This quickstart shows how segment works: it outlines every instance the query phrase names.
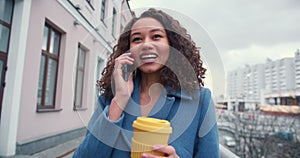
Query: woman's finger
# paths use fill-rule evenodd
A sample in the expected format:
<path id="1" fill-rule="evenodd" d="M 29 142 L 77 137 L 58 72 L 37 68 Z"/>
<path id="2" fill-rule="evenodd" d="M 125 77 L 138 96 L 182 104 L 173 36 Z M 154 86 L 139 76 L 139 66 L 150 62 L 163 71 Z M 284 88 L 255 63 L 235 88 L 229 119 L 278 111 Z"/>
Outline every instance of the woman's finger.
<path id="1" fill-rule="evenodd" d="M 127 56 L 123 55 L 122 57 L 122 55 L 120 56 L 119 57 L 115 59 L 115 63 L 114 68 L 117 69 L 122 69 L 123 65 L 126 64 L 132 65 L 134 61 L 134 59 L 129 56 Z"/>
<path id="2" fill-rule="evenodd" d="M 158 145 L 154 145 L 153 147 L 153 151 L 159 152 L 164 154 L 164 156 L 162 157 L 160 156 L 156 156 L 148 153 L 144 153 L 142 154 L 142 158 L 179 158 L 174 147 L 172 146 Z"/>
<path id="3" fill-rule="evenodd" d="M 158 152 L 165 153 L 167 155 L 171 155 L 176 154 L 175 148 L 171 146 L 159 145 L 154 145 L 153 148 L 153 150 Z"/>
<path id="4" fill-rule="evenodd" d="M 125 62 L 123 61 L 129 61 L 133 62 L 134 60 L 132 57 L 128 56 L 121 56 L 117 58 L 116 57 L 115 62 L 123 62 L 121 61 Z"/>

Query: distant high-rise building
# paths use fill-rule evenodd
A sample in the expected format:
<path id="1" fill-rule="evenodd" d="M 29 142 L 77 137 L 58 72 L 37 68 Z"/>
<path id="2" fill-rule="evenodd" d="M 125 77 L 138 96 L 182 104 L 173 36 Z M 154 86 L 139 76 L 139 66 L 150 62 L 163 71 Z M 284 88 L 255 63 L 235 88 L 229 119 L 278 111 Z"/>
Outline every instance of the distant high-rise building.
<path id="1" fill-rule="evenodd" d="M 300 53 L 299 48 L 295 53 L 294 64 L 295 62 L 295 87 L 296 89 L 300 90 Z"/>
<path id="2" fill-rule="evenodd" d="M 265 85 L 264 79 L 265 79 L 264 69 L 265 65 L 263 64 L 257 64 L 253 66 L 248 66 L 245 68 L 244 81 L 243 79 L 244 85 L 243 83 L 244 88 L 244 92 L 243 93 L 245 97 L 244 98 L 250 103 L 254 104 L 258 104 L 260 101 L 260 96 L 261 94 L 260 89 L 263 89 Z"/>
<path id="3" fill-rule="evenodd" d="M 241 95 L 243 92 L 243 76 L 244 74 L 243 69 L 239 69 L 232 71 L 228 72 L 227 77 L 227 95 L 230 96 L 230 99 L 236 99 L 240 97 L 240 93 Z"/>
<path id="4" fill-rule="evenodd" d="M 243 105 L 244 108 L 248 109 L 255 108 L 254 104 L 255 105 L 273 104 L 278 105 L 300 105 L 300 54 L 299 49 L 295 52 L 295 56 L 272 61 L 271 59 L 267 59 L 266 63 L 261 64 L 257 64 L 253 66 L 247 65 L 243 68 L 239 68 L 233 71 L 227 72 L 227 96 L 228 102 L 233 102 L 234 104 Z"/>
<path id="5" fill-rule="evenodd" d="M 264 64 L 258 64 L 253 66 L 247 65 L 243 68 L 240 68 L 236 70 L 228 72 L 227 77 L 227 98 L 234 102 L 238 102 L 239 103 L 235 103 L 240 105 L 244 108 L 249 109 L 247 108 L 254 109 L 256 104 L 257 106 L 260 102 L 260 98 L 261 94 L 260 89 L 264 88 Z"/>
<path id="6" fill-rule="evenodd" d="M 294 89 L 295 82 L 294 73 L 295 73 L 294 66 L 294 58 L 282 58 L 282 59 L 274 61 L 267 61 L 265 64 L 265 78 L 266 86 L 265 88 L 267 93 L 272 92 L 278 92 L 285 91 L 289 90 Z"/>

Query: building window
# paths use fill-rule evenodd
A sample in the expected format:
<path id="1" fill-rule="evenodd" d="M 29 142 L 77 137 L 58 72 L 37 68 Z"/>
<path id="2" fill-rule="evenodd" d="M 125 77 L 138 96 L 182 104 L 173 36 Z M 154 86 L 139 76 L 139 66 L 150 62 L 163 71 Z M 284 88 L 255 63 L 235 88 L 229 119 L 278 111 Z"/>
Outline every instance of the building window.
<path id="1" fill-rule="evenodd" d="M 103 59 L 99 58 L 98 59 L 96 73 L 96 81 L 98 82 L 101 78 L 101 72 L 103 71 L 105 64 Z M 98 97 L 99 97 L 101 93 L 99 88 L 100 87 L 96 86 L 95 91 L 95 109 L 97 108 L 98 104 Z"/>
<path id="2" fill-rule="evenodd" d="M 94 10 L 93 4 L 93 0 L 86 0 L 86 1 L 90 7 Z"/>
<path id="3" fill-rule="evenodd" d="M 12 0 L 0 0 L 0 116 L 1 118 L 2 100 L 3 94 L 5 86 L 5 77 L 7 68 L 6 63 L 7 65 L 7 58 L 9 46 L 10 37 L 11 25 L 13 9 L 14 5 L 14 1 Z"/>
<path id="4" fill-rule="evenodd" d="M 101 12 L 100 19 L 103 23 L 104 22 L 105 16 L 106 4 L 106 0 L 102 0 L 101 5 Z"/>
<path id="5" fill-rule="evenodd" d="M 116 15 L 117 16 L 115 8 L 113 8 L 113 12 L 112 23 L 112 33 L 113 37 L 116 37 L 116 31 L 117 33 L 116 27 L 117 19 Z"/>
<path id="6" fill-rule="evenodd" d="M 7 27 L 7 25 L 3 24 L 1 20 L 0 22 L 0 52 L 6 52 L 4 53 L 8 52 L 8 47 L 10 32 L 10 27 Z"/>
<path id="7" fill-rule="evenodd" d="M 11 25 L 12 13 L 13 5 L 13 1 L 7 0 L 1 0 L 0 3 L 0 52 L 7 53 L 8 51 L 8 47 L 10 32 Z"/>
<path id="8" fill-rule="evenodd" d="M 97 66 L 96 75 L 96 81 L 98 82 L 101 78 L 101 72 L 103 71 L 105 64 L 103 59 L 102 58 L 98 58 Z M 97 88 L 97 94 L 96 92 L 98 98 L 99 95 L 100 97 L 100 92 L 97 86 L 96 90 Z"/>
<path id="9" fill-rule="evenodd" d="M 82 109 L 83 107 L 83 97 L 84 81 L 85 69 L 85 65 L 86 51 L 83 47 L 79 45 L 78 48 L 77 62 L 76 69 L 75 87 L 74 102 L 74 109 Z"/>
<path id="10" fill-rule="evenodd" d="M 120 32 L 123 32 L 124 26 L 125 22 L 126 24 L 126 19 L 124 15 L 121 15 L 121 21 L 120 28 Z"/>
<path id="11" fill-rule="evenodd" d="M 58 67 L 59 55 L 61 36 L 61 33 L 46 23 L 44 29 L 43 41 L 41 59 L 40 65 L 39 80 L 38 89 L 37 102 L 37 106 L 38 110 L 41 109 L 55 109 L 55 96 L 56 92 L 57 76 Z"/>

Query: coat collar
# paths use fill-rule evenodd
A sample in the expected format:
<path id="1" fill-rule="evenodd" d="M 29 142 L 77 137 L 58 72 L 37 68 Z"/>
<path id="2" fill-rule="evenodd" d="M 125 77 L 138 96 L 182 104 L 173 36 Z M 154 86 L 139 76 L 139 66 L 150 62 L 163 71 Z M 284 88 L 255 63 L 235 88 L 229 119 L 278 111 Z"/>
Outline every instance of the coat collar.
<path id="1" fill-rule="evenodd" d="M 170 97 L 174 97 L 180 99 L 192 99 L 192 96 L 186 91 L 188 90 L 174 90 L 170 87 L 165 87 L 167 92 L 164 93 L 166 93 L 165 95 L 170 98 Z M 134 86 L 135 88 L 133 89 L 137 90 L 138 93 L 139 91 L 139 85 L 141 80 L 141 76 L 139 71 L 138 71 L 134 79 Z M 199 91 L 198 89 L 197 91 Z"/>
<path id="2" fill-rule="evenodd" d="M 176 99 L 181 100 L 192 100 L 193 98 L 187 91 L 173 90 L 172 91 L 170 87 L 166 87 L 166 90 L 162 93 L 152 109 L 149 114 L 149 117 L 154 117 L 163 119 L 167 119 L 168 115 L 169 114 Z M 141 79 L 140 75 L 137 74 L 134 80 L 134 89 L 131 98 L 128 103 L 128 106 L 126 106 L 125 111 L 130 114 L 134 116 L 141 116 L 140 103 L 140 91 L 139 86 Z"/>
<path id="3" fill-rule="evenodd" d="M 184 99 L 191 100 L 192 98 L 193 97 L 189 94 L 188 93 L 187 91 L 183 90 L 170 90 L 167 95 L 170 97 L 175 97 L 180 99 Z M 167 88 L 167 90 L 168 90 L 172 88 Z"/>
<path id="4" fill-rule="evenodd" d="M 174 104 L 175 98 L 181 96 L 176 93 L 174 95 L 172 94 L 169 95 L 165 90 L 160 96 L 159 98 L 152 109 L 149 114 L 149 117 L 154 117 L 164 119 L 166 119 L 170 111 L 173 104 Z M 140 77 L 136 77 L 134 80 L 134 89 L 130 99 L 127 106 L 126 105 L 125 111 L 129 114 L 135 116 L 141 116 L 140 101 L 140 90 L 139 85 L 140 81 Z"/>

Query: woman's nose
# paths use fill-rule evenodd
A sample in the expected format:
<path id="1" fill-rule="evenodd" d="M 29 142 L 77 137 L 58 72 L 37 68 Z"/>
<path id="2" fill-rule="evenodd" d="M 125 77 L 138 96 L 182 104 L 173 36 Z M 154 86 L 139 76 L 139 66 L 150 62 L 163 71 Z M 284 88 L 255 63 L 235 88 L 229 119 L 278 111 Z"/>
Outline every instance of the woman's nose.
<path id="1" fill-rule="evenodd" d="M 151 38 L 147 36 L 146 38 L 145 36 L 144 43 L 146 43 L 152 42 L 152 39 Z"/>
<path id="2" fill-rule="evenodd" d="M 145 38 L 143 43 L 142 46 L 142 50 L 151 49 L 153 48 L 153 43 L 151 39 L 152 38 Z"/>

